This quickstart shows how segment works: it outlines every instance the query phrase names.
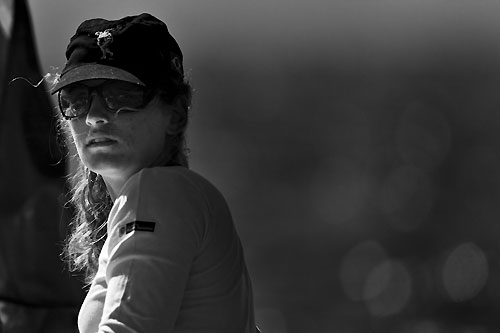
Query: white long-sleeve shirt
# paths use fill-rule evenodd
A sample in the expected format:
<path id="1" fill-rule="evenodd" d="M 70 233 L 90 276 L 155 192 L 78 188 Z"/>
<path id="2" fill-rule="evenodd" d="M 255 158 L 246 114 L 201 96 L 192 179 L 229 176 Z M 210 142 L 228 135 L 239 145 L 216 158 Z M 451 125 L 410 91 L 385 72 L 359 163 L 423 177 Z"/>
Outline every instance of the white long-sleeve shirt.
<path id="1" fill-rule="evenodd" d="M 99 268 L 79 313 L 78 324 L 80 333 L 116 333 L 195 332 L 244 333 L 255 332 L 255 328 L 252 289 L 241 245 L 224 198 L 215 187 L 202 177 L 186 168 L 174 166 L 144 169 L 129 179 L 115 201 L 107 222 L 108 234 L 99 258 Z"/>

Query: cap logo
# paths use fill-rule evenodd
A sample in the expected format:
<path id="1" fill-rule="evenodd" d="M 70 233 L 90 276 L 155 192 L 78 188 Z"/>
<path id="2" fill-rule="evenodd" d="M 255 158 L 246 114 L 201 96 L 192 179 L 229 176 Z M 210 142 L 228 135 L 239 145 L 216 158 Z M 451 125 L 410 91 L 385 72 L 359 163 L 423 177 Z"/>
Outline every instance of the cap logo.
<path id="1" fill-rule="evenodd" d="M 111 33 L 113 29 L 105 29 L 107 30 L 95 32 L 96 37 L 97 35 L 97 45 L 100 47 L 102 54 L 101 60 L 107 59 L 107 57 L 112 58 L 114 53 L 109 50 L 109 46 L 113 41 L 113 37 Z"/>

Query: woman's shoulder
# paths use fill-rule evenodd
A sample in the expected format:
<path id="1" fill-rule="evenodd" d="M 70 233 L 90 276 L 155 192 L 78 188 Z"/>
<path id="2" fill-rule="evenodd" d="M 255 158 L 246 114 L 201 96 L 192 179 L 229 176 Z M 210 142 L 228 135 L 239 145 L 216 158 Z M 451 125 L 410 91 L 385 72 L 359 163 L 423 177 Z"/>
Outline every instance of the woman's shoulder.
<path id="1" fill-rule="evenodd" d="M 110 242 L 111 249 L 116 245 L 122 235 L 127 234 L 127 230 L 131 230 L 130 237 L 138 241 L 146 236 L 148 241 L 163 248 L 164 240 L 174 237 L 169 243 L 184 242 L 184 247 L 188 243 L 197 249 L 202 242 L 209 227 L 212 209 L 211 202 L 198 186 L 198 176 L 193 172 L 181 167 L 161 167 L 144 169 L 134 175 L 128 180 L 114 204 L 110 217 L 111 234 L 116 235 Z M 138 233 L 142 237 L 135 237 L 131 231 L 149 231 L 149 233 Z"/>
<path id="2" fill-rule="evenodd" d="M 140 171 L 138 176 L 138 180 L 141 186 L 150 186 L 154 187 L 158 186 L 162 187 L 190 190 L 196 189 L 202 191 L 208 187 L 214 187 L 206 178 L 192 170 L 182 166 L 166 166 L 164 167 L 160 167 L 146 168 Z"/>
<path id="3" fill-rule="evenodd" d="M 141 197 L 153 196 L 157 197 L 170 196 L 174 196 L 178 199 L 186 195 L 191 196 L 196 195 L 208 198 L 221 197 L 223 196 L 214 185 L 204 177 L 198 173 L 183 166 L 167 166 L 163 167 L 156 167 L 143 169 L 129 179 L 121 191 L 121 195 L 128 195 L 135 194 Z"/>
<path id="4" fill-rule="evenodd" d="M 145 168 L 139 172 L 141 178 L 145 178 L 143 177 L 150 178 L 148 177 L 159 179 L 159 180 L 164 179 L 180 179 L 189 180 L 193 181 L 198 178 L 204 178 L 204 177 L 192 170 L 186 167 L 182 166 L 162 166 L 158 167 Z"/>

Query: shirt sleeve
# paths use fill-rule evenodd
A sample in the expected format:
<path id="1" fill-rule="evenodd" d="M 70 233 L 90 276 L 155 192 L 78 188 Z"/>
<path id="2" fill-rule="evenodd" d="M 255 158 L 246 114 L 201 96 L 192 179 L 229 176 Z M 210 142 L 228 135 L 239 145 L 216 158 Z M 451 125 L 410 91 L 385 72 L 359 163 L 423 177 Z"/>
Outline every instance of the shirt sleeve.
<path id="1" fill-rule="evenodd" d="M 111 214 L 108 223 L 109 246 L 107 249 L 109 257 L 106 273 L 107 290 L 102 317 L 99 327 L 99 332 L 127 333 L 136 332 L 147 333 L 172 331 L 181 305 L 192 262 L 201 248 L 206 227 L 205 223 L 208 210 L 207 204 L 201 192 L 184 177 L 176 175 L 158 178 L 151 174 L 142 173 L 137 182 L 130 183 L 122 193 L 116 211 Z"/>

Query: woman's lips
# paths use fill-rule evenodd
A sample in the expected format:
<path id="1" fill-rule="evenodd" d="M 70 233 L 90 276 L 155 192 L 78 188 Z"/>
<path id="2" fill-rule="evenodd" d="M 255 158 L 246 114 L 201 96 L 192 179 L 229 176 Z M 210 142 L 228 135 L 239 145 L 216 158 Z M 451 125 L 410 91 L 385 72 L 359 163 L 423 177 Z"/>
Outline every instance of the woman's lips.
<path id="1" fill-rule="evenodd" d="M 117 141 L 113 139 L 102 137 L 104 138 L 96 138 L 90 139 L 86 145 L 86 146 L 90 148 L 95 147 L 106 147 L 115 144 Z"/>

